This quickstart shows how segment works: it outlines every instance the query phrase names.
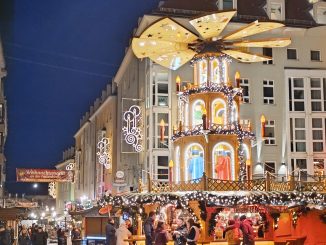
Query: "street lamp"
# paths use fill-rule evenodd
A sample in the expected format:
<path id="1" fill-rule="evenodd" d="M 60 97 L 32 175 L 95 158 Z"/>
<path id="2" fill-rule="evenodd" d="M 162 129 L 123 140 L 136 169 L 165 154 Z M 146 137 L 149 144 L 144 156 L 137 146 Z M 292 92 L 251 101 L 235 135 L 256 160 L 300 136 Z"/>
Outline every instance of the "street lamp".
<path id="1" fill-rule="evenodd" d="M 33 186 L 34 189 L 38 188 L 38 184 L 36 183 L 34 183 Z"/>

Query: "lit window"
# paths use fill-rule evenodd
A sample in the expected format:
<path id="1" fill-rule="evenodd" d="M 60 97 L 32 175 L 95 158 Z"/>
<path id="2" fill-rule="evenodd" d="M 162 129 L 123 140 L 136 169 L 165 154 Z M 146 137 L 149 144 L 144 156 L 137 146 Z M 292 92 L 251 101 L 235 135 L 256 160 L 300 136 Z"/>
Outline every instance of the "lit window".
<path id="1" fill-rule="evenodd" d="M 321 61 L 320 51 L 315 50 L 312 50 L 310 51 L 311 61 Z"/>
<path id="2" fill-rule="evenodd" d="M 274 104 L 274 81 L 268 80 L 264 80 L 263 83 L 263 100 L 264 104 Z"/>

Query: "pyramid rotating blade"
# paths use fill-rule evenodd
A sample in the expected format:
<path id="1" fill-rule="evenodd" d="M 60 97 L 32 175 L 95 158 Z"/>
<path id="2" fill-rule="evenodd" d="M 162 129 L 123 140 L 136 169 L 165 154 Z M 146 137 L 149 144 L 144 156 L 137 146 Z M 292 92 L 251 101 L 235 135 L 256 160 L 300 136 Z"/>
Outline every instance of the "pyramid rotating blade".
<path id="1" fill-rule="evenodd" d="M 279 28 L 284 26 L 283 24 L 274 22 L 261 22 L 255 21 L 235 31 L 230 33 L 223 37 L 224 40 L 234 40 L 249 36 L 251 36 L 257 34 L 274 29 Z"/>
<path id="2" fill-rule="evenodd" d="M 159 20 L 151 25 L 141 34 L 140 38 L 144 38 L 151 39 L 169 41 L 174 42 L 189 43 L 193 42 L 199 38 L 189 30 L 185 28 L 171 19 L 169 18 L 164 18 Z"/>
<path id="3" fill-rule="evenodd" d="M 190 21 L 190 23 L 198 32 L 205 39 L 206 39 L 219 36 L 236 12 L 236 11 L 232 10 L 232 11 L 219 12 L 199 17 Z"/>
<path id="4" fill-rule="evenodd" d="M 258 62 L 267 61 L 272 59 L 271 57 L 255 54 L 238 50 L 222 50 L 222 53 L 226 54 L 233 58 L 238 60 L 241 62 L 249 62 L 247 63 L 254 62 Z"/>
<path id="5" fill-rule="evenodd" d="M 289 38 L 273 38 L 269 39 L 251 40 L 247 40 L 235 42 L 231 45 L 238 47 L 265 47 L 269 48 L 276 47 L 285 47 L 291 44 L 291 39 Z"/>
<path id="6" fill-rule="evenodd" d="M 180 51 L 184 51 L 188 49 L 188 44 L 184 43 L 179 43 L 167 41 L 157 40 L 153 39 L 137 38 L 133 38 L 132 43 L 132 49 L 134 53 L 137 58 L 141 58 L 158 55 L 168 53 Z"/>
<path id="7" fill-rule="evenodd" d="M 160 55 L 153 55 L 149 57 L 150 59 L 164 67 L 168 68 L 172 70 L 176 70 L 184 64 L 191 60 L 196 54 L 197 53 L 191 50 L 186 50 L 184 51 L 180 51 L 162 54 Z"/>

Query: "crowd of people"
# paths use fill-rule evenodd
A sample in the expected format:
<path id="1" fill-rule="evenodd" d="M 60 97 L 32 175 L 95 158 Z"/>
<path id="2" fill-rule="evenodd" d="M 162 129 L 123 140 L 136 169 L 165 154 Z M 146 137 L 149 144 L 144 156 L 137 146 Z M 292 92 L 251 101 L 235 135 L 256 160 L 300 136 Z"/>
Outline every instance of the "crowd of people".
<path id="1" fill-rule="evenodd" d="M 44 230 L 42 226 L 38 226 L 35 224 L 31 224 L 33 225 L 27 228 L 27 227 L 23 225 L 19 227 L 18 232 L 18 238 L 15 244 L 22 245 L 47 245 L 49 236 L 53 239 L 57 240 L 57 245 L 68 245 L 70 244 L 75 245 L 79 245 L 81 240 L 81 234 L 80 230 L 76 227 L 73 228 L 70 235 L 69 230 L 61 228 L 54 227 L 51 231 Z M 14 233 L 14 229 L 8 225 L 7 229 L 4 224 L 0 224 L 0 245 L 13 245 L 15 241 Z"/>
<path id="2" fill-rule="evenodd" d="M 174 240 L 174 245 L 196 245 L 200 237 L 200 226 L 191 218 L 186 221 L 181 217 L 178 217 L 176 221 L 176 228 L 172 231 L 168 231 L 166 224 L 162 221 L 158 221 L 156 225 L 155 225 L 156 212 L 150 212 L 148 217 L 144 224 L 145 244 L 148 245 L 167 245 L 168 241 Z M 228 221 L 228 225 L 224 232 L 224 236 L 227 241 L 228 245 L 255 245 L 255 234 L 252 225 L 252 221 L 244 215 L 237 219 Z M 131 244 L 127 240 L 134 233 L 129 219 L 121 224 L 117 230 L 115 227 L 113 218 L 109 218 L 106 228 L 106 245 L 127 245 Z"/>

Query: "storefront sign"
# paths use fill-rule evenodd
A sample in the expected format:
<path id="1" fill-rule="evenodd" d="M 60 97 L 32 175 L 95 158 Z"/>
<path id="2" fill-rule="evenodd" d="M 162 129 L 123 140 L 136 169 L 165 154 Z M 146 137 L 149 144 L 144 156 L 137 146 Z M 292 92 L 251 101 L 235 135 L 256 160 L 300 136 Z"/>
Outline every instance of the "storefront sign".
<path id="1" fill-rule="evenodd" d="M 125 179 L 125 175 L 123 171 L 117 171 L 115 176 L 113 186 L 121 186 L 119 187 L 126 186 L 127 184 Z"/>
<path id="2" fill-rule="evenodd" d="M 45 169 L 16 169 L 16 174 L 17 182 L 73 182 L 74 178 L 74 172 L 72 171 L 65 170 Z"/>

